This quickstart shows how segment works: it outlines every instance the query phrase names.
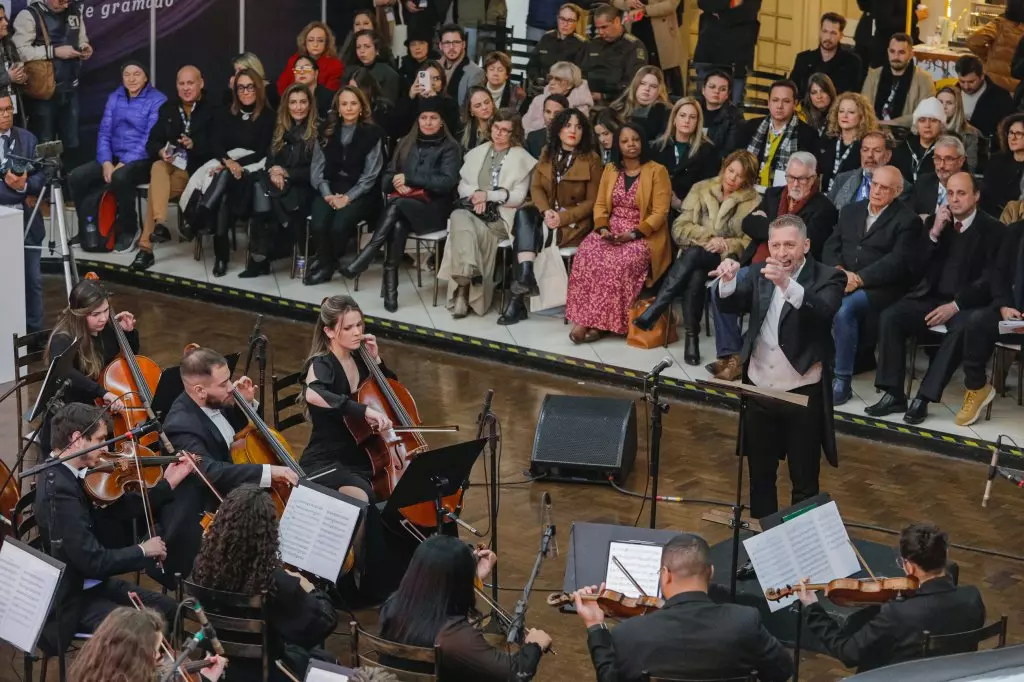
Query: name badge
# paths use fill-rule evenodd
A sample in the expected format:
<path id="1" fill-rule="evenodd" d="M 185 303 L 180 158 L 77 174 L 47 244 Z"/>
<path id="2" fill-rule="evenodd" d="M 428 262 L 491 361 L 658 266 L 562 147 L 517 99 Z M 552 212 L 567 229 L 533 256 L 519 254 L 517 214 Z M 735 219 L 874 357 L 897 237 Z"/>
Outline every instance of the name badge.
<path id="1" fill-rule="evenodd" d="M 785 171 L 780 169 L 775 171 L 773 177 L 773 187 L 783 186 L 787 184 L 786 175 Z"/>

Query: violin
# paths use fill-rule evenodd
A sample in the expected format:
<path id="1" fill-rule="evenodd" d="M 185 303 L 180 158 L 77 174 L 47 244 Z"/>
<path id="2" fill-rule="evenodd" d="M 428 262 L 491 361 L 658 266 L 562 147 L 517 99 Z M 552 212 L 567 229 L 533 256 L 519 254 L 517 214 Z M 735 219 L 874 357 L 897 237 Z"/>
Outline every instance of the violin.
<path id="1" fill-rule="evenodd" d="M 627 618 L 644 615 L 652 611 L 661 609 L 664 605 L 664 600 L 660 598 L 647 596 L 639 597 L 629 597 L 617 591 L 606 589 L 596 594 L 582 595 L 582 601 L 595 601 L 604 613 L 608 616 L 618 618 Z M 576 603 L 573 595 L 562 593 L 555 593 L 548 596 L 547 601 L 548 606 L 559 607 Z"/>
<path id="2" fill-rule="evenodd" d="M 213 661 L 205 659 L 191 661 L 186 661 L 178 666 L 173 680 L 184 680 L 184 682 L 204 682 L 204 678 L 198 672 L 211 666 Z M 160 680 L 165 674 L 170 668 L 178 656 L 161 632 L 159 646 L 163 660 L 160 670 Z M 134 607 L 140 611 L 146 609 L 136 592 L 128 592 L 129 599 Z"/>
<path id="3" fill-rule="evenodd" d="M 84 480 L 86 490 L 92 499 L 100 504 L 109 504 L 119 499 L 125 492 L 138 491 L 140 484 L 152 489 L 162 478 L 161 467 L 166 464 L 172 464 L 179 461 L 179 456 L 157 456 L 147 449 L 139 445 L 140 455 L 147 455 L 137 459 L 133 457 L 110 453 L 102 455 L 102 463 L 89 469 Z"/>
<path id="4" fill-rule="evenodd" d="M 806 590 L 823 591 L 826 597 L 838 606 L 860 606 L 884 603 L 916 591 L 920 584 L 918 578 L 913 575 L 897 578 L 871 578 L 861 579 L 845 578 L 835 579 L 826 584 L 806 584 Z M 776 601 L 799 593 L 801 586 L 787 586 L 780 588 L 769 588 L 764 595 L 770 601 Z"/>
<path id="5" fill-rule="evenodd" d="M 372 470 L 371 483 L 378 501 L 387 501 L 407 468 L 409 462 L 429 447 L 420 432 L 427 430 L 457 430 L 457 427 L 423 427 L 414 398 L 403 384 L 385 375 L 364 344 L 359 349 L 360 357 L 369 371 L 369 376 L 357 389 L 357 401 L 386 415 L 394 426 L 378 433 L 362 416 L 344 416 L 344 422 L 358 446 L 365 450 L 370 460 Z M 412 523 L 423 528 L 437 525 L 437 510 L 434 502 L 425 502 L 400 509 L 402 515 Z M 445 512 L 445 522 L 451 522 L 447 514 L 457 514 L 462 506 L 466 481 L 456 493 L 442 498 L 441 504 Z"/>

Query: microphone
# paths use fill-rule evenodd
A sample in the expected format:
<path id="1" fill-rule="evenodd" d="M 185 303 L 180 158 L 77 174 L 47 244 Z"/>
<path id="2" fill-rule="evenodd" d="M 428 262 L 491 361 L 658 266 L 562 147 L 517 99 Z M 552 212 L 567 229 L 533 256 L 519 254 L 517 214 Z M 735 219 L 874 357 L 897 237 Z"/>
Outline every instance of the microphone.
<path id="1" fill-rule="evenodd" d="M 210 641 L 217 655 L 221 656 L 225 655 L 223 647 L 219 641 L 215 630 L 209 621 L 199 601 L 195 600 L 193 608 L 196 616 L 202 627 L 201 632 L 208 632 Z"/>
<path id="2" fill-rule="evenodd" d="M 471 525 L 464 521 L 454 512 L 446 512 L 446 518 L 447 518 L 453 521 L 458 525 L 477 537 L 483 537 L 486 535 Z"/>
<path id="3" fill-rule="evenodd" d="M 129 440 L 136 440 L 148 434 L 158 432 L 161 430 L 162 426 L 159 420 L 155 419 L 151 419 L 138 426 L 128 431 Z"/>
<path id="4" fill-rule="evenodd" d="M 261 325 L 263 316 L 262 314 L 258 314 L 255 322 L 254 327 L 251 333 L 249 341 L 249 345 L 251 346 L 255 344 L 261 333 Z"/>
<path id="5" fill-rule="evenodd" d="M 546 491 L 542 494 L 541 502 L 542 508 L 542 525 L 544 529 L 544 534 L 542 542 L 543 552 L 547 558 L 558 557 L 559 553 L 557 542 L 554 538 L 555 534 L 555 527 L 552 521 L 551 513 L 552 509 L 552 503 L 550 493 Z"/>
<path id="6" fill-rule="evenodd" d="M 481 425 L 491 411 L 492 402 L 494 394 L 494 389 L 488 389 L 486 393 L 482 410 L 478 417 L 477 421 L 477 425 Z"/>
<path id="7" fill-rule="evenodd" d="M 1002 447 L 1002 441 L 1004 436 L 1001 434 L 997 437 L 996 446 L 993 452 L 988 471 L 987 480 L 983 495 L 982 506 L 983 508 L 987 507 L 988 502 L 991 496 L 993 481 L 998 472 L 998 467 L 999 457 Z"/>
<path id="8" fill-rule="evenodd" d="M 179 668 L 205 638 L 204 629 L 200 628 L 187 642 L 182 648 L 174 662 L 163 676 L 160 682 L 170 682 L 177 676 Z"/>
<path id="9" fill-rule="evenodd" d="M 676 363 L 674 361 L 670 356 L 666 356 L 656 364 L 646 376 L 646 378 L 656 378 L 666 369 Z"/>

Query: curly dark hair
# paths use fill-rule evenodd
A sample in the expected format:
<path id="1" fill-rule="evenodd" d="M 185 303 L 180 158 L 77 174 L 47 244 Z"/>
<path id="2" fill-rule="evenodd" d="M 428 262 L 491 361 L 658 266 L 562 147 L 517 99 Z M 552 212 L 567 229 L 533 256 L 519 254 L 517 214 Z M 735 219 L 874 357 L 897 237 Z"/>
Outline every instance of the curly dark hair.
<path id="1" fill-rule="evenodd" d="M 274 572 L 282 565 L 279 546 L 278 523 L 276 507 L 270 495 L 254 485 L 243 485 L 232 491 L 221 504 L 214 521 L 208 530 L 194 564 L 191 579 L 195 583 L 208 588 L 252 595 L 272 592 Z"/>
<path id="2" fill-rule="evenodd" d="M 547 141 L 541 156 L 541 160 L 550 162 L 553 156 L 552 150 L 558 152 L 562 150 L 560 136 L 561 130 L 570 124 L 571 119 L 575 117 L 582 129 L 581 137 L 575 151 L 577 155 L 582 156 L 589 154 L 595 146 L 594 135 L 588 118 L 577 108 L 566 108 L 556 114 L 546 132 Z"/>

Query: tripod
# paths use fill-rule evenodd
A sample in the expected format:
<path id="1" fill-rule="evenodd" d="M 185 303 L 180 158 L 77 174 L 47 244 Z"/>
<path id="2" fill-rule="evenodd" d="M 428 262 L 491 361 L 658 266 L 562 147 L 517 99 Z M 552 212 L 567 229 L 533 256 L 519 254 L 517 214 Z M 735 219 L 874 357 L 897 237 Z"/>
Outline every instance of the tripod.
<path id="1" fill-rule="evenodd" d="M 11 154 L 10 158 L 20 160 L 43 168 L 47 181 L 39 195 L 27 224 L 25 236 L 27 236 L 49 191 L 51 198 L 51 221 L 48 246 L 51 255 L 55 252 L 59 240 L 60 254 L 63 267 L 66 287 L 68 294 L 79 279 L 77 267 L 70 247 L 65 216 L 65 205 L 63 195 L 61 165 L 59 155 L 64 147 L 58 142 L 55 148 L 58 156 L 54 158 L 29 159 Z M 25 246 L 42 250 L 43 246 Z M 41 151 L 42 144 L 36 148 Z"/>

